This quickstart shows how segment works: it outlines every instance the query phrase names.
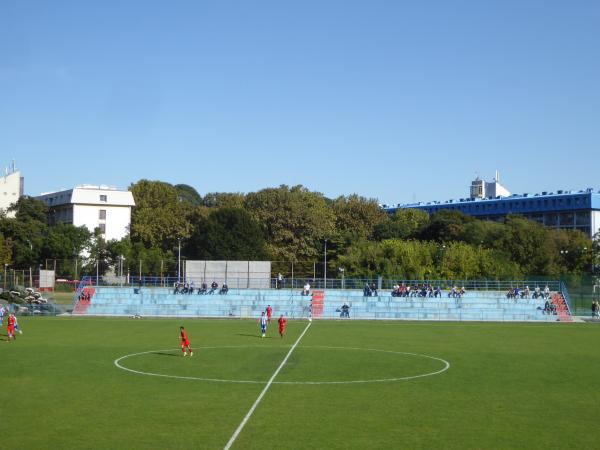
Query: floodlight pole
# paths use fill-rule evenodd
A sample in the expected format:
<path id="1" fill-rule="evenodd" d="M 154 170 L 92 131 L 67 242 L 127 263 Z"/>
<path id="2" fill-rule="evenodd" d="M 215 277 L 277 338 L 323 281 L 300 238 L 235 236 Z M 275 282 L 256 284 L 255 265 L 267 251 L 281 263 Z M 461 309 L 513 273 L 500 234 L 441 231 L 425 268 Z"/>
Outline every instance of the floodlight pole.
<path id="1" fill-rule="evenodd" d="M 324 290 L 326 290 L 327 272 L 327 239 L 325 239 L 324 244 Z"/>
<path id="2" fill-rule="evenodd" d="M 178 283 L 180 283 L 181 271 L 181 238 L 178 238 L 178 268 L 177 277 Z"/>

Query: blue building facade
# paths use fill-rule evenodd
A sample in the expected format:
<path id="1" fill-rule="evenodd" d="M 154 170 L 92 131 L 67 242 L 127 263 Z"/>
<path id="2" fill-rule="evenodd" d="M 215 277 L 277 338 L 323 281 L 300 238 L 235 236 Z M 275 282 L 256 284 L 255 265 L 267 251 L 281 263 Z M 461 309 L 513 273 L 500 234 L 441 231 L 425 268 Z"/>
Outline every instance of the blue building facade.
<path id="1" fill-rule="evenodd" d="M 412 208 L 422 210 L 431 214 L 441 210 L 457 211 L 483 220 L 502 221 L 507 214 L 518 214 L 551 228 L 579 230 L 591 237 L 600 230 L 600 191 L 596 192 L 591 188 L 581 191 L 570 191 L 544 192 L 537 194 L 513 194 L 506 197 L 470 198 L 440 202 L 435 202 L 389 205 L 383 205 L 384 210 L 392 214 L 398 209 Z"/>

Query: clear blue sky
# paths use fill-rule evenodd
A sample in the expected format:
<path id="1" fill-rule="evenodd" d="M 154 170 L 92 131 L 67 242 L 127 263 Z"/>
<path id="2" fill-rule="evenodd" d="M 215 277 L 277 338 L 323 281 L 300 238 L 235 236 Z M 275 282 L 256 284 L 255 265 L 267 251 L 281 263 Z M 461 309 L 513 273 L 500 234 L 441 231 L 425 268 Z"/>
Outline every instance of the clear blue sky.
<path id="1" fill-rule="evenodd" d="M 0 167 L 15 158 L 24 175 L 27 195 L 85 183 L 125 186 L 142 178 L 190 184 L 200 192 L 247 192 L 282 184 L 301 184 L 330 196 L 356 193 L 388 203 L 463 197 L 477 172 L 489 180 L 500 169 L 503 183 L 515 193 L 600 186 L 600 1 L 490 1 L 312 0 L 292 1 L 29 1 L 0 1 Z"/>

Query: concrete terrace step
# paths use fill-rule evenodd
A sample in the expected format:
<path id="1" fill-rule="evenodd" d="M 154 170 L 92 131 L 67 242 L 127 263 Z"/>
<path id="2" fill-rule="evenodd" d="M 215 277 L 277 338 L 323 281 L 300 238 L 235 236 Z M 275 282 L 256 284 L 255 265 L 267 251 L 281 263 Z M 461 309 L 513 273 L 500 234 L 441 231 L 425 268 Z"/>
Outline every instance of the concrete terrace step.
<path id="1" fill-rule="evenodd" d="M 291 318 L 308 318 L 312 296 L 302 296 L 297 290 L 255 289 L 232 289 L 225 295 L 174 294 L 170 288 L 97 287 L 92 302 L 81 314 L 98 315 L 126 315 L 192 317 L 258 317 L 268 303 L 274 308 L 274 317 L 282 313 Z M 361 290 L 326 290 L 322 314 L 318 317 L 331 319 L 340 317 L 339 309 L 344 302 L 351 306 L 350 313 L 352 318 L 367 319 L 442 320 L 515 321 L 556 321 L 556 316 L 544 315 L 542 311 L 544 301 L 540 299 L 507 299 L 504 292 L 494 291 L 473 291 L 461 298 L 450 298 L 446 296 L 435 298 L 412 297 L 404 298 L 394 297 L 381 291 L 379 297 L 364 297 Z"/>

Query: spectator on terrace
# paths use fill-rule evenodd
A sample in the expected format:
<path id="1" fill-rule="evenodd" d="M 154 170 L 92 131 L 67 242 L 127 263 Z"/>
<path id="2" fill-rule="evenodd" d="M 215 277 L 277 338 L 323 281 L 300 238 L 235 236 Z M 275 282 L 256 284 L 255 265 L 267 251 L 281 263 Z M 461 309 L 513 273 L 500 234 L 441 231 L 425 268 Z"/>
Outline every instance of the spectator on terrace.
<path id="1" fill-rule="evenodd" d="M 340 317 L 345 318 L 349 318 L 349 312 L 350 306 L 348 306 L 345 302 L 341 308 L 341 312 Z"/>
<path id="2" fill-rule="evenodd" d="M 189 285 L 189 290 L 188 294 L 193 294 L 195 287 L 194 283 L 192 280 Z"/>
<path id="3" fill-rule="evenodd" d="M 528 299 L 530 296 L 530 291 L 529 286 L 526 286 L 522 293 L 522 298 L 524 298 Z"/>
<path id="4" fill-rule="evenodd" d="M 370 288 L 371 290 L 371 295 L 377 297 L 378 295 L 377 288 L 375 284 L 376 283 L 372 283 Z"/>
<path id="5" fill-rule="evenodd" d="M 368 283 L 365 283 L 365 285 L 363 289 L 363 295 L 364 297 L 368 297 L 371 296 L 371 289 Z"/>
<path id="6" fill-rule="evenodd" d="M 228 293 L 228 287 L 226 283 L 223 283 L 223 284 L 219 292 L 219 294 L 224 295 Z"/>
<path id="7" fill-rule="evenodd" d="M 545 302 L 543 313 L 544 311 L 544 314 L 551 314 L 552 309 L 549 301 L 547 299 Z"/>
<path id="8" fill-rule="evenodd" d="M 203 295 L 207 293 L 207 288 L 208 290 L 207 283 L 205 282 L 203 282 L 200 289 L 198 289 L 198 295 Z"/>
<path id="9" fill-rule="evenodd" d="M 549 298 L 550 296 L 550 290 L 547 284 L 544 289 L 544 298 Z"/>
<path id="10" fill-rule="evenodd" d="M 174 285 L 174 292 L 172 293 L 177 294 L 179 293 L 180 285 L 178 282 L 175 282 Z"/>
<path id="11" fill-rule="evenodd" d="M 276 287 L 277 289 L 281 289 L 283 284 L 283 275 L 280 273 L 279 272 L 277 278 L 276 283 Z"/>
<path id="12" fill-rule="evenodd" d="M 536 286 L 533 297 L 535 299 L 539 298 L 542 294 L 539 286 Z"/>
<path id="13" fill-rule="evenodd" d="M 396 282 L 393 287 L 392 294 L 391 292 L 392 297 L 396 297 L 400 296 L 400 287 Z"/>
<path id="14" fill-rule="evenodd" d="M 309 283 L 307 281 L 303 288 L 302 294 L 303 296 L 307 296 L 310 295 L 310 291 L 311 287 Z"/>
<path id="15" fill-rule="evenodd" d="M 591 308 L 592 312 L 592 319 L 599 317 L 600 311 L 600 306 L 597 301 L 593 301 Z"/>
<path id="16" fill-rule="evenodd" d="M 217 290 L 218 286 L 218 284 L 214 280 L 211 284 L 211 290 L 209 292 L 210 295 L 213 295 L 216 290 Z"/>
<path id="17" fill-rule="evenodd" d="M 520 296 L 520 292 L 521 292 L 519 288 L 517 287 L 515 287 L 513 293 L 513 297 L 516 303 L 517 300 Z"/>
<path id="18" fill-rule="evenodd" d="M 439 295 L 440 299 L 442 296 L 442 291 L 440 286 L 436 286 L 435 290 L 434 291 L 434 296 L 436 299 Z"/>

